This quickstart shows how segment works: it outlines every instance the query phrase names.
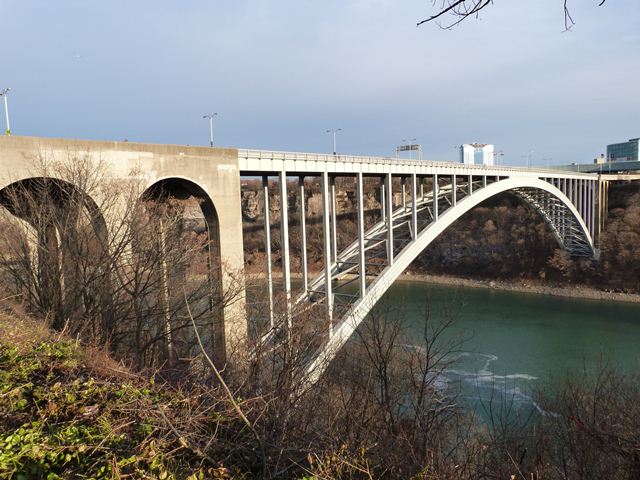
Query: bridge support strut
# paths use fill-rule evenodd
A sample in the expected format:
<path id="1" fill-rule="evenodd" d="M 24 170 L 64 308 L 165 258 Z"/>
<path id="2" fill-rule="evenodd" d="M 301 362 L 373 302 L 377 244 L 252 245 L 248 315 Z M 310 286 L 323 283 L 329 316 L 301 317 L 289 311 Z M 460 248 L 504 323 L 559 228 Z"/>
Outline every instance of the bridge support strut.
<path id="1" fill-rule="evenodd" d="M 357 190 L 357 204 L 358 212 L 357 216 L 358 228 L 358 244 L 359 250 L 358 254 L 359 260 L 359 290 L 360 298 L 363 298 L 366 292 L 366 275 L 365 252 L 365 239 L 364 216 L 364 202 L 363 179 L 363 174 L 359 172 L 356 179 L 357 185 L 356 192 Z"/>
<path id="2" fill-rule="evenodd" d="M 282 171 L 279 175 L 280 198 L 281 232 L 281 244 L 283 284 L 285 293 L 286 311 L 286 328 L 290 332 L 291 322 L 291 280 L 289 238 L 288 213 L 287 178 L 286 172 Z"/>
<path id="3" fill-rule="evenodd" d="M 331 337 L 333 333 L 333 304 L 331 258 L 332 260 L 331 249 L 331 239 L 329 215 L 329 176 L 327 172 L 323 172 L 321 184 L 322 190 L 323 212 L 323 253 L 326 309 L 326 314 L 329 325 L 329 336 Z"/>
<path id="4" fill-rule="evenodd" d="M 299 199 L 300 221 L 301 249 L 301 264 L 303 280 L 303 289 L 305 295 L 308 291 L 308 265 L 307 254 L 306 231 L 306 216 L 305 193 L 304 176 L 299 176 Z"/>
<path id="5" fill-rule="evenodd" d="M 274 328 L 274 308 L 273 285 L 272 258 L 270 224 L 270 216 L 269 193 L 268 176 L 264 175 L 262 178 L 264 213 L 265 248 L 267 263 L 268 298 L 268 310 L 271 330 Z"/>

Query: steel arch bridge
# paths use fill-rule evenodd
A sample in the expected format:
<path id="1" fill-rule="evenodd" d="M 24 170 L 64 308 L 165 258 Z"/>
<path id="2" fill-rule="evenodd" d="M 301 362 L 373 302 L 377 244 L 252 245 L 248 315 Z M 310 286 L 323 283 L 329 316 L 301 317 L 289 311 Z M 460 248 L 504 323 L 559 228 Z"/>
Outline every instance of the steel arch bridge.
<path id="1" fill-rule="evenodd" d="M 594 237 L 596 229 L 596 208 L 599 192 L 598 177 L 548 170 L 538 170 L 503 167 L 485 167 L 446 163 L 341 157 L 240 150 L 239 154 L 241 170 L 250 175 L 262 175 L 265 204 L 265 230 L 269 285 L 269 310 L 272 328 L 263 340 L 273 340 L 279 330 L 291 328 L 292 309 L 303 310 L 311 305 L 324 304 L 326 319 L 321 345 L 309 361 L 306 374 L 309 385 L 317 381 L 331 361 L 382 296 L 414 259 L 442 233 L 469 210 L 496 195 L 509 192 L 534 208 L 546 222 L 560 246 L 574 256 L 595 256 Z M 269 179 L 277 175 L 281 205 L 287 205 L 287 179 L 298 177 L 298 197 L 302 246 L 300 254 L 302 268 L 303 292 L 293 299 L 291 292 L 291 277 L 288 208 L 282 208 L 277 222 L 281 227 L 281 254 L 287 309 L 284 321 L 278 325 L 274 319 L 272 266 L 269 209 Z M 306 256 L 305 197 L 305 177 L 319 177 L 322 191 L 323 248 L 324 272 L 311 279 L 309 275 Z M 357 219 L 357 236 L 347 248 L 338 249 L 336 211 L 336 177 L 350 177 L 355 182 Z M 365 229 L 364 194 L 363 181 L 366 176 L 380 178 L 381 221 Z M 400 193 L 399 206 L 393 199 Z"/>
<path id="2" fill-rule="evenodd" d="M 104 187 L 95 191 L 100 196 L 119 183 L 140 183 L 145 192 L 156 192 L 161 186 L 171 194 L 197 198 L 212 248 L 208 254 L 216 255 L 225 268 L 210 266 L 209 278 L 223 296 L 244 282 L 244 252 L 241 177 L 261 177 L 263 182 L 265 247 L 268 290 L 265 300 L 269 332 L 262 332 L 266 340 L 277 339 L 281 331 L 289 332 L 297 312 L 322 310 L 322 318 L 316 329 L 318 348 L 308 361 L 308 380 L 313 383 L 385 291 L 422 250 L 472 207 L 502 192 L 511 192 L 540 212 L 561 246 L 572 255 L 593 256 L 606 207 L 608 181 L 599 175 L 561 170 L 467 165 L 451 162 L 414 161 L 388 158 L 247 150 L 232 148 L 211 148 L 177 145 L 158 145 L 129 142 L 96 141 L 0 136 L 0 206 L 7 207 L 7 195 L 13 191 L 28 192 L 44 163 L 88 161 L 105 168 Z M 223 364 L 230 355 L 235 355 L 249 336 L 245 298 L 225 304 L 219 320 L 212 327 L 216 339 L 214 356 Z M 311 178 L 320 185 L 321 205 L 317 209 L 322 221 L 323 272 L 312 278 L 307 267 L 306 200 Z M 349 246 L 338 245 L 336 177 L 351 183 L 355 191 L 354 212 L 357 228 Z M 280 226 L 280 261 L 285 302 L 284 316 L 274 307 L 274 292 L 272 224 Z M 276 218 L 270 218 L 269 199 L 273 188 L 278 189 L 274 197 L 286 206 L 293 192 L 299 206 L 297 219 L 291 218 L 289 208 L 281 208 Z M 365 181 L 380 200 L 375 225 L 365 219 Z M 302 292 L 291 290 L 291 253 L 301 260 Z M 294 222 L 298 224 L 302 247 L 291 250 L 288 237 Z M 55 176 L 39 179 L 41 185 L 52 185 L 64 191 L 63 177 L 56 180 Z M 55 240 L 54 232 L 42 232 L 41 238 Z M 90 210 L 99 221 L 102 212 L 92 206 Z M 110 213 L 118 216 L 122 204 Z M 69 185 L 72 192 L 81 185 Z M 101 198 L 92 198 L 98 206 Z M 73 282 L 58 282 L 68 286 Z"/>

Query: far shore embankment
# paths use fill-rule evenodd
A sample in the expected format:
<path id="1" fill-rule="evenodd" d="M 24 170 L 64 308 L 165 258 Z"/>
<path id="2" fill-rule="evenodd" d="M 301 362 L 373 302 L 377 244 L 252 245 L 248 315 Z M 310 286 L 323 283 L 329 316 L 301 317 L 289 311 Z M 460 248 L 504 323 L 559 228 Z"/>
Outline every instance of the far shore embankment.
<path id="1" fill-rule="evenodd" d="M 406 272 L 399 277 L 398 282 L 416 282 L 457 287 L 489 289 L 495 290 L 570 298 L 631 303 L 640 303 L 640 294 L 636 294 L 599 290 L 585 285 L 558 285 L 538 283 L 529 279 L 517 280 L 506 280 L 476 279 L 446 275 L 420 274 Z M 251 278 L 266 278 L 266 273 L 248 273 Z M 291 273 L 292 279 L 301 279 L 302 275 L 298 273 Z M 281 279 L 281 271 L 273 271 L 274 278 Z M 317 276 L 323 272 L 309 272 L 310 278 Z M 348 274 L 345 278 L 352 278 Z"/>
<path id="2" fill-rule="evenodd" d="M 636 294 L 599 290 L 585 285 L 560 285 L 540 284 L 530 280 L 482 280 L 443 275 L 433 275 L 405 273 L 397 281 L 425 282 L 425 283 L 473 288 L 481 288 L 532 294 L 547 295 L 562 297 L 631 303 L 640 303 L 640 294 Z"/>

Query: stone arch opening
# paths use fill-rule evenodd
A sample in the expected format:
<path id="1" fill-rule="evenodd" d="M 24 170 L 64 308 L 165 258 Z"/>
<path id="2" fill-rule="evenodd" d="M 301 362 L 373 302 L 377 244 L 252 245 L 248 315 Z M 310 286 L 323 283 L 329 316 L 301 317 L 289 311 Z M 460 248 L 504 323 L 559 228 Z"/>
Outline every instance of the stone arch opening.
<path id="1" fill-rule="evenodd" d="M 225 333 L 223 312 L 225 300 L 223 289 L 219 223 L 217 212 L 212 200 L 205 190 L 194 182 L 181 178 L 173 177 L 160 180 L 146 189 L 140 199 L 145 228 L 141 229 L 132 246 L 133 251 L 146 255 L 158 253 L 152 260 L 157 264 L 151 277 L 158 285 L 157 307 L 159 325 L 148 327 L 156 332 L 150 336 L 162 336 L 167 362 L 171 367 L 198 357 L 198 346 L 193 330 L 192 318 L 209 354 L 219 366 L 225 364 Z"/>
<path id="2" fill-rule="evenodd" d="M 90 196 L 71 183 L 63 180 L 47 177 L 33 177 L 11 183 L 0 190 L 0 204 L 3 208 L 2 229 L 0 236 L 0 257 L 2 264 L 3 283 L 31 309 L 42 316 L 49 317 L 55 329 L 67 328 L 73 333 L 80 333 L 88 328 L 93 330 L 92 334 L 100 333 L 106 336 L 111 326 L 111 312 L 105 286 L 110 284 L 109 254 L 106 222 L 98 206 Z"/>

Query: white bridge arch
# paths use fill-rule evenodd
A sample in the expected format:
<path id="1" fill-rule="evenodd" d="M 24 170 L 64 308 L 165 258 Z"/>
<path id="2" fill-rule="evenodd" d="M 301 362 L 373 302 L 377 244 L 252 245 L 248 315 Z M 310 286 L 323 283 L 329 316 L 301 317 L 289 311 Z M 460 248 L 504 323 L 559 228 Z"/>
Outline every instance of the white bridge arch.
<path id="1" fill-rule="evenodd" d="M 407 244 L 361 294 L 344 314 L 336 323 L 331 334 L 309 363 L 307 377 L 309 383 L 316 382 L 331 361 L 388 289 L 419 255 L 424 250 L 440 235 L 472 208 L 501 193 L 510 192 L 520 197 L 536 209 L 548 224 L 560 246 L 575 254 L 582 255 L 595 255 L 593 240 L 588 227 L 580 214 L 569 198 L 559 189 L 547 181 L 529 178 L 507 178 L 488 185 L 465 197 L 438 217 L 438 221 L 433 221 L 422 230 L 413 241 Z M 316 288 L 323 284 L 319 276 L 315 283 Z M 353 250 L 354 244 L 344 251 Z M 340 279 L 339 273 L 333 278 Z"/>

